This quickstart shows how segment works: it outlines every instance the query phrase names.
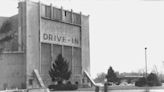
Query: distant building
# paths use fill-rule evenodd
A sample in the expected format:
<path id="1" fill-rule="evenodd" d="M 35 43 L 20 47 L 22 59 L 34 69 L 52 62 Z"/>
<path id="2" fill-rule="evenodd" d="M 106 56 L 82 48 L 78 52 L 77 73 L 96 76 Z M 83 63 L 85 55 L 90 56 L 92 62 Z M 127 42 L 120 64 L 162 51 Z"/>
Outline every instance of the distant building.
<path id="1" fill-rule="evenodd" d="M 137 81 L 138 79 L 144 77 L 142 76 L 135 76 L 133 75 L 129 76 L 130 75 L 119 78 L 122 80 L 120 81 L 125 81 L 129 83 L 133 83 Z"/>
<path id="2" fill-rule="evenodd" d="M 47 5 L 40 3 L 31 2 L 27 0 L 28 1 L 23 1 L 19 2 L 18 11 L 20 12 L 16 15 L 8 18 L 4 17 L 0 17 L 0 29 L 7 20 L 11 25 L 11 32 L 6 34 L 11 34 L 13 38 L 10 42 L 6 42 L 4 46 L 5 46 L 4 51 L 0 56 L 0 89 L 11 88 L 29 88 L 35 86 L 34 79 L 33 70 L 36 69 L 38 70 L 42 78 L 47 87 L 47 85 L 51 84 L 51 79 L 48 73 L 50 69 L 52 63 L 56 58 L 58 54 L 62 54 L 64 58 L 66 58 L 69 63 L 70 69 L 72 73 L 70 80 L 72 83 L 79 82 L 77 83 L 82 84 L 85 82 L 83 74 L 83 71 L 87 71 L 90 75 L 90 59 L 89 36 L 89 16 L 82 15 L 81 13 L 76 13 L 72 11 L 65 10 L 62 8 L 56 8 L 51 5 Z M 4 34 L 0 34 L 2 36 L 6 35 Z"/>

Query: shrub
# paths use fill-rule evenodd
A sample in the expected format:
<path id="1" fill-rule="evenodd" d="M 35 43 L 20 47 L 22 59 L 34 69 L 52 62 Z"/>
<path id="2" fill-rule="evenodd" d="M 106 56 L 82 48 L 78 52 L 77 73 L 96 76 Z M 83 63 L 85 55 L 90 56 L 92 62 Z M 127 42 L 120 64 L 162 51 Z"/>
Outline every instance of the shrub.
<path id="1" fill-rule="evenodd" d="M 147 78 L 148 87 L 149 86 L 161 86 L 162 85 L 160 81 L 159 80 L 159 79 L 156 74 L 152 73 L 150 73 Z"/>
<path id="2" fill-rule="evenodd" d="M 135 82 L 135 86 L 143 87 L 144 86 L 161 86 L 162 84 L 159 80 L 156 74 L 152 73 L 150 73 L 147 78 L 144 78 L 144 77 L 137 79 L 139 80 Z"/>
<path id="3" fill-rule="evenodd" d="M 146 85 L 146 78 L 144 77 L 140 78 L 139 77 L 138 81 L 135 82 L 135 86 L 137 86 L 142 87 Z"/>
<path id="4" fill-rule="evenodd" d="M 49 85 L 48 89 L 49 87 L 49 89 L 54 91 L 57 90 L 74 90 L 78 89 L 78 86 L 74 84 L 59 84 L 57 85 Z"/>

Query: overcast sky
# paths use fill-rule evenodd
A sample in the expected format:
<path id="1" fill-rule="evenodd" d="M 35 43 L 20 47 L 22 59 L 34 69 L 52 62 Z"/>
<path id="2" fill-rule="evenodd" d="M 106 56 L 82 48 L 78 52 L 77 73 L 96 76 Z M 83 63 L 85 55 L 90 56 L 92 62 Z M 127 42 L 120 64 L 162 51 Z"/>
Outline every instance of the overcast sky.
<path id="1" fill-rule="evenodd" d="M 112 66 L 114 70 L 121 72 L 130 72 L 134 71 L 135 72 L 144 69 L 145 63 L 144 48 L 147 47 L 148 63 L 148 71 L 151 72 L 155 65 L 157 66 L 157 70 L 160 72 L 164 71 L 164 64 L 161 62 L 164 62 L 164 0 L 40 0 L 44 3 L 48 4 L 53 3 L 53 6 L 59 7 L 63 6 L 63 8 L 68 10 L 72 9 L 77 12 L 81 12 L 86 15 L 90 15 L 90 51 L 91 69 L 91 73 L 92 77 L 95 77 L 97 73 L 105 72 L 106 73 L 109 66 Z M 17 4 L 18 0 L 0 0 L 0 16 L 9 16 L 17 14 Z M 39 1 L 37 0 L 31 0 L 34 1 Z"/>

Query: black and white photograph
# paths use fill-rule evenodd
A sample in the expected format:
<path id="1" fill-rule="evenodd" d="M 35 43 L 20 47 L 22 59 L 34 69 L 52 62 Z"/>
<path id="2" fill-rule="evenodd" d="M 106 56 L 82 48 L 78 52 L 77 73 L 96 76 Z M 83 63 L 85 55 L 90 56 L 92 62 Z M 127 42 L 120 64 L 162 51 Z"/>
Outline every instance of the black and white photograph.
<path id="1" fill-rule="evenodd" d="M 0 92 L 164 92 L 164 0 L 0 0 Z"/>

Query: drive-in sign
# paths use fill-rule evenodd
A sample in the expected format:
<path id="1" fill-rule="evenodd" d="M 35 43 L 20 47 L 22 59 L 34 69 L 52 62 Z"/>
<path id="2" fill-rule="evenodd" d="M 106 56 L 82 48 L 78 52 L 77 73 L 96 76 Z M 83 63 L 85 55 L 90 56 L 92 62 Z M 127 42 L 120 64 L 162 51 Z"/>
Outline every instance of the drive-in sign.
<path id="1" fill-rule="evenodd" d="M 80 47 L 80 39 L 79 38 L 72 35 L 63 34 L 57 33 L 53 32 L 55 33 L 46 32 L 42 32 L 41 35 L 41 42 L 54 44 L 65 45 L 71 46 Z"/>

